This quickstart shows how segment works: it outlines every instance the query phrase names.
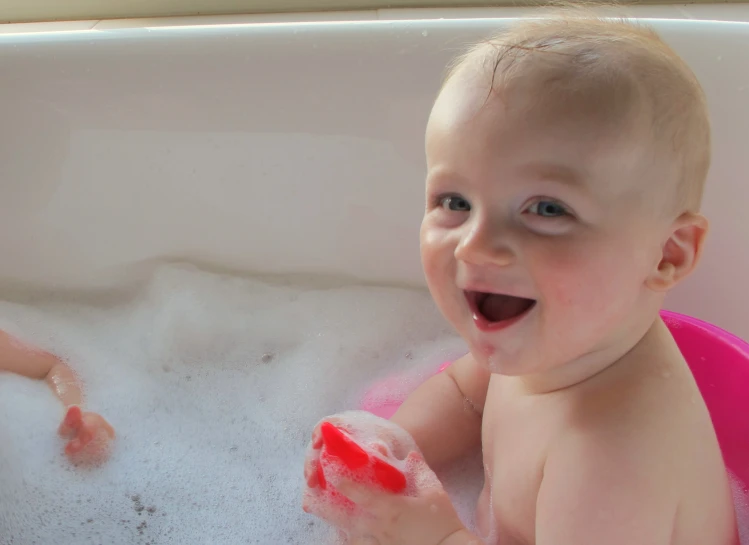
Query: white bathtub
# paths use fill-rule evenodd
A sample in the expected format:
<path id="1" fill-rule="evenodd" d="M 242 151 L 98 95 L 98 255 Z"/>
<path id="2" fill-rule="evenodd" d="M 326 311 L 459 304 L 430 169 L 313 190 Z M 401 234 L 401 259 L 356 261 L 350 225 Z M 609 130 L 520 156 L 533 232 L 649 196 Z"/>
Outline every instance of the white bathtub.
<path id="1" fill-rule="evenodd" d="M 423 203 L 423 130 L 445 63 L 459 50 L 527 10 L 413 10 L 307 15 L 65 23 L 0 26 L 0 300 L 41 301 L 49 290 L 86 300 L 87 293 L 118 289 L 148 277 L 160 262 L 179 261 L 238 274 L 323 276 L 332 282 L 423 286 L 418 249 L 418 231 Z M 301 450 L 315 419 L 350 402 L 333 380 L 367 386 L 390 359 L 405 367 L 459 349 L 435 316 L 418 318 L 428 324 L 415 334 L 408 313 L 427 299 L 408 292 L 370 292 L 366 303 L 386 318 L 374 330 L 344 302 L 346 293 L 331 294 L 350 314 L 331 312 L 327 294 L 318 294 L 320 316 L 294 316 L 296 292 L 256 292 L 276 306 L 248 332 L 245 313 L 226 290 L 207 277 L 192 278 L 191 290 L 224 290 L 224 300 L 208 318 L 194 315 L 204 305 L 199 296 L 179 298 L 182 272 L 164 272 L 109 322 L 107 302 L 92 311 L 49 306 L 50 322 L 12 303 L 2 306 L 0 325 L 50 339 L 53 321 L 62 325 L 72 312 L 79 325 L 57 331 L 53 346 L 70 347 L 83 367 L 92 406 L 109 416 L 120 434 L 113 464 L 92 475 L 61 472 L 54 432 L 60 407 L 43 385 L 4 376 L 0 386 L 0 542 L 10 533 L 56 535 L 43 524 L 68 524 L 66 534 L 55 545 L 108 541 L 113 544 L 172 543 L 169 528 L 186 531 L 175 543 L 235 543 L 232 537 L 216 536 L 226 525 L 261 524 L 243 534 L 249 543 L 291 542 L 282 525 L 291 516 L 297 536 L 310 538 L 293 489 L 301 482 Z M 642 7 L 632 12 L 647 18 L 693 67 L 708 93 L 714 126 L 714 160 L 703 209 L 713 223 L 701 269 L 669 298 L 668 308 L 708 320 L 749 339 L 749 291 L 742 282 L 749 272 L 749 189 L 746 172 L 749 167 L 749 4 L 741 5 Z M 229 386 L 193 404 L 192 359 L 197 352 L 219 358 L 226 338 L 243 346 L 244 376 L 228 365 Z M 235 420 L 225 407 L 244 412 L 262 433 L 282 433 L 259 447 L 252 429 L 238 446 L 219 429 L 216 448 L 188 454 L 217 414 L 231 434 Z M 277 346 L 288 320 L 313 351 L 308 360 L 294 356 L 294 346 Z M 269 486 L 264 500 L 283 512 L 243 506 L 249 495 L 233 485 Z M 163 337 L 182 351 L 178 370 L 162 362 L 153 342 Z M 184 476 L 206 505 L 174 497 L 169 486 Z M 309 396 L 308 407 L 278 422 L 273 407 L 286 409 L 300 394 Z M 130 496 L 146 465 L 163 486 L 158 495 L 142 481 Z M 180 403 L 160 404 L 164 387 L 180 390 Z M 151 440 L 159 421 L 173 432 L 172 441 Z M 77 488 L 86 485 L 91 493 L 80 510 L 76 506 Z M 293 354 L 277 358 L 275 376 L 262 364 L 285 350 Z M 159 502 L 153 519 L 145 515 L 143 501 Z M 291 456 L 277 468 L 264 465 L 271 456 Z M 364 341 L 341 348 L 341 339 L 354 334 Z M 102 490 L 96 518 L 87 514 L 97 503 L 91 490 Z M 214 484 L 214 456 L 223 464 Z M 304 327 L 315 320 L 323 324 L 311 333 Z M 387 346 L 397 334 L 405 345 Z M 411 353 L 411 345 L 435 347 Z M 144 403 L 131 403 L 131 396 L 144 396 Z M 270 516 L 282 521 L 261 526 Z M 284 488 L 283 502 L 272 494 Z"/>
<path id="2" fill-rule="evenodd" d="M 424 125 L 446 61 L 465 44 L 490 33 L 503 22 L 489 17 L 515 16 L 523 11 L 511 10 L 412 10 L 310 15 L 85 22 L 0 27 L 0 120 L 0 290 L 48 288 L 85 290 L 116 285 L 142 269 L 137 266 L 161 260 L 187 260 L 211 267 L 250 273 L 299 273 L 344 276 L 367 282 L 422 285 L 417 236 L 422 203 Z M 656 19 L 651 21 L 695 69 L 709 97 L 714 129 L 714 160 L 703 209 L 713 223 L 709 244 L 699 271 L 670 297 L 668 307 L 700 317 L 749 338 L 749 291 L 743 282 L 749 272 L 749 183 L 749 68 L 749 5 L 642 7 L 631 12 Z"/>

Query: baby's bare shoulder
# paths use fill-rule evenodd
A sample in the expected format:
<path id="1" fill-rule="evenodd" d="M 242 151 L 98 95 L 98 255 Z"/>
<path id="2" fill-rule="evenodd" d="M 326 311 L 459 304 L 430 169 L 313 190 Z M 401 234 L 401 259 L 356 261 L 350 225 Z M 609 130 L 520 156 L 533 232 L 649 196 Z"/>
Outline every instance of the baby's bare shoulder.
<path id="1" fill-rule="evenodd" d="M 569 425 L 579 431 L 581 437 L 603 440 L 625 450 L 633 449 L 642 452 L 644 448 L 653 456 L 661 450 L 669 451 L 686 445 L 676 445 L 707 432 L 712 434 L 712 427 L 708 412 L 698 388 L 686 363 L 678 360 L 671 361 L 644 358 L 603 374 L 579 388 L 571 390 L 569 403 L 573 408 Z"/>
<path id="2" fill-rule="evenodd" d="M 634 543 L 669 544 L 680 495 L 671 485 L 674 479 L 662 470 L 668 461 L 664 455 L 648 441 L 649 433 L 644 433 L 633 425 L 616 425 L 618 432 L 605 426 L 602 418 L 587 426 L 574 426 L 567 430 L 549 450 L 543 470 L 543 477 L 538 494 L 536 520 L 536 544 L 568 545 L 583 543 L 607 543 L 611 545 L 628 545 Z"/>
<path id="3" fill-rule="evenodd" d="M 571 408 L 566 430 L 550 451 L 549 455 L 564 460 L 584 459 L 605 471 L 608 466 L 636 466 L 637 475 L 645 475 L 647 479 L 664 477 L 661 465 L 675 450 L 682 448 L 684 426 L 680 425 L 684 418 L 683 409 L 690 404 L 687 398 L 664 377 L 658 378 L 648 374 L 639 376 L 626 376 L 620 380 L 606 381 L 569 393 Z"/>
<path id="4" fill-rule="evenodd" d="M 643 381 L 629 380 L 606 382 L 567 393 L 571 409 L 567 427 L 550 447 L 547 456 L 537 503 L 537 543 L 609 543 L 613 545 L 637 543 L 669 543 L 681 495 L 678 471 L 674 470 L 674 453 L 683 441 L 673 429 L 673 424 L 678 415 L 672 413 L 667 400 L 675 401 L 670 393 L 662 399 L 644 377 Z"/>
<path id="5" fill-rule="evenodd" d="M 569 417 L 565 421 L 566 428 L 549 450 L 547 467 L 575 466 L 571 473 L 582 472 L 576 478 L 593 481 L 587 486 L 613 487 L 628 490 L 663 506 L 674 505 L 689 491 L 700 474 L 722 470 L 719 449 L 709 414 L 688 367 L 680 362 L 663 362 L 643 361 L 626 369 L 621 369 L 568 393 Z"/>
<path id="6" fill-rule="evenodd" d="M 567 426 L 548 451 L 538 503 L 538 530 L 568 531 L 570 538 L 560 543 L 602 542 L 615 543 L 604 536 L 616 527 L 629 529 L 618 534 L 616 543 L 672 543 L 675 535 L 693 535 L 700 532 L 698 519 L 705 516 L 730 532 L 730 505 L 723 463 L 708 412 L 688 369 L 675 366 L 650 366 L 655 372 L 622 373 L 568 393 L 571 410 Z M 569 490 L 575 490 L 575 505 L 561 513 L 559 507 L 569 495 Z M 603 520 L 579 518 L 573 511 L 602 514 Z"/>

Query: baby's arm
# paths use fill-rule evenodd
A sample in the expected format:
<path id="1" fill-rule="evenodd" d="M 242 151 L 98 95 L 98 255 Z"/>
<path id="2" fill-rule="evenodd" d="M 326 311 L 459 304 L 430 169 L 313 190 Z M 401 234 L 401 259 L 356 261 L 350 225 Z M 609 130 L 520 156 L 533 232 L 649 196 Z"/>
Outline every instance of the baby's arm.
<path id="1" fill-rule="evenodd" d="M 572 432 L 551 451 L 544 468 L 543 479 L 537 500 L 536 525 L 536 545 L 577 545 L 591 543 L 605 543 L 609 545 L 669 545 L 672 541 L 672 532 L 677 504 L 675 487 L 662 478 L 664 471 L 660 469 L 654 455 L 646 449 L 632 447 L 638 441 L 620 441 L 605 433 Z"/>
<path id="2" fill-rule="evenodd" d="M 54 393 L 68 410 L 59 429 L 60 434 L 70 439 L 65 450 L 68 455 L 101 455 L 103 451 L 102 446 L 114 437 L 114 431 L 107 421 L 96 413 L 80 411 L 83 400 L 81 384 L 72 369 L 56 356 L 45 351 L 28 346 L 0 329 L 0 372 L 11 372 L 29 378 L 46 381 Z"/>
<path id="3" fill-rule="evenodd" d="M 427 380 L 410 395 L 390 420 L 396 423 L 410 433 L 421 450 L 428 465 L 434 469 L 461 457 L 481 445 L 481 421 L 491 375 L 487 369 L 479 365 L 472 356 L 469 354 L 457 360 L 444 371 Z"/>
<path id="4" fill-rule="evenodd" d="M 350 514 L 346 513 L 343 520 L 335 521 L 336 512 L 326 514 L 317 501 L 322 482 L 314 455 L 308 456 L 305 465 L 305 476 L 310 492 L 305 492 L 304 509 L 349 530 L 377 537 L 380 543 L 429 543 L 433 545 L 477 545 L 481 542 L 464 528 L 449 498 L 431 469 L 456 459 L 481 444 L 481 420 L 491 374 L 481 367 L 468 355 L 456 361 L 443 372 L 429 379 L 412 393 L 390 420 L 410 434 L 421 452 L 407 452 L 415 446 L 409 440 L 404 444 L 384 428 L 378 435 L 394 449 L 395 456 L 406 456 L 409 474 L 419 468 L 423 471 L 419 493 L 415 497 L 385 492 L 376 487 L 343 479 L 335 485 L 336 493 L 341 493 L 369 514 L 364 517 L 356 515 L 356 525 L 352 522 Z M 313 432 L 311 452 L 318 453 L 326 442 L 321 425 Z M 430 483 L 423 479 L 430 474 L 435 480 Z"/>

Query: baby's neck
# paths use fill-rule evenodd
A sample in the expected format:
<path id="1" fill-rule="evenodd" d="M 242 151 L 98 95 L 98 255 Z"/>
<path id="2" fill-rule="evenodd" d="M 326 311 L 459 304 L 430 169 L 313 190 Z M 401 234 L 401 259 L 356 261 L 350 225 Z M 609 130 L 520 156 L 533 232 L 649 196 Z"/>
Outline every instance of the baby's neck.
<path id="1" fill-rule="evenodd" d="M 673 343 L 662 342 L 669 337 L 668 329 L 660 318 L 656 317 L 643 332 L 629 336 L 625 339 L 594 352 L 590 352 L 575 360 L 546 372 L 514 378 L 522 392 L 531 395 L 540 395 L 573 388 L 589 381 L 595 377 L 633 361 L 644 360 L 643 354 L 650 353 L 659 346 L 666 346 Z"/>

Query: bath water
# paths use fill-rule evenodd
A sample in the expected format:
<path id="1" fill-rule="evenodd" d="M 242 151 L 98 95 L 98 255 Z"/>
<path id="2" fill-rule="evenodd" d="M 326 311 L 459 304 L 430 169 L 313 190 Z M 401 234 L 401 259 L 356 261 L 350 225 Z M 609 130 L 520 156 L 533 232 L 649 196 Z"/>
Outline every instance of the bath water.
<path id="1" fill-rule="evenodd" d="M 64 409 L 44 383 L 10 375 L 0 376 L 0 544 L 70 545 L 315 544 L 336 543 L 333 531 L 300 509 L 304 452 L 315 422 L 327 415 L 356 407 L 367 385 L 396 372 L 408 377 L 401 385 L 405 392 L 429 375 L 442 362 L 462 355 L 466 348 L 445 323 L 426 292 L 395 288 L 306 286 L 213 274 L 182 266 L 163 266 L 128 292 L 82 299 L 49 297 L 0 302 L 0 328 L 66 358 L 86 383 L 87 408 L 103 414 L 118 433 L 110 461 L 99 469 L 72 468 L 62 453 L 63 441 L 55 434 Z M 443 476 L 462 517 L 468 522 L 481 484 L 480 461 L 474 460 Z"/>

